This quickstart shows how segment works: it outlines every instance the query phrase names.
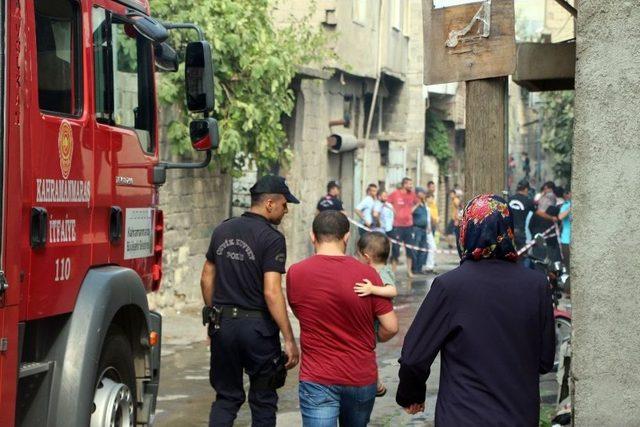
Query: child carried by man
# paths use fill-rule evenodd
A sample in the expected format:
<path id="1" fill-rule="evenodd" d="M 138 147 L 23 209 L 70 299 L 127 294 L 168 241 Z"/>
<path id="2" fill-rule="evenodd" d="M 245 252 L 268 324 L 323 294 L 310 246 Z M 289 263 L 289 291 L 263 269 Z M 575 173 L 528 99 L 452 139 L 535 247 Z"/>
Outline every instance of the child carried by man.
<path id="1" fill-rule="evenodd" d="M 395 276 L 391 268 L 387 264 L 390 252 L 390 242 L 386 235 L 380 232 L 369 232 L 361 236 L 357 244 L 357 257 L 360 261 L 373 267 L 378 273 L 383 282 L 384 286 L 375 286 L 366 278 L 363 282 L 355 283 L 354 290 L 358 296 L 363 297 L 370 295 L 374 295 L 391 299 L 397 296 L 397 289 L 395 285 Z M 376 396 L 380 397 L 385 395 L 387 390 L 383 383 L 378 379 L 377 391 Z M 377 337 L 378 324 L 376 320 L 373 325 Z"/>

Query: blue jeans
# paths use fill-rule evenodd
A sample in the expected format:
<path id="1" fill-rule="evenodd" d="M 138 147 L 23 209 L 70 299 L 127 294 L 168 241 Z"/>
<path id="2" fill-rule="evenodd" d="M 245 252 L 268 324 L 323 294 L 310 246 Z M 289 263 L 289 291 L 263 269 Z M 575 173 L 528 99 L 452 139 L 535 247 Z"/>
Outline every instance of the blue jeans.
<path id="1" fill-rule="evenodd" d="M 414 245 L 420 248 L 427 249 L 427 236 L 426 227 L 413 226 Z M 413 252 L 413 260 L 412 269 L 414 273 L 420 273 L 425 265 L 427 258 L 427 252 L 423 251 L 415 250 L 411 252 Z"/>
<path id="2" fill-rule="evenodd" d="M 301 413 L 304 427 L 334 427 L 338 425 L 348 427 L 365 427 L 369 422 L 371 413 L 375 402 L 376 384 L 359 387 L 334 385 L 330 386 L 301 381 L 299 385 L 299 396 Z"/>

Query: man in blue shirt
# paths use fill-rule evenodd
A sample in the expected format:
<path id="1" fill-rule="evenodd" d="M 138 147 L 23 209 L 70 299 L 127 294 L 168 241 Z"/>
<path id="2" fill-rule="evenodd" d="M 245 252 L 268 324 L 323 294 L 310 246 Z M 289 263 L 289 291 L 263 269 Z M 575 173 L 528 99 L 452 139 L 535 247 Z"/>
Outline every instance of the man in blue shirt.
<path id="1" fill-rule="evenodd" d="M 393 228 L 394 212 L 393 206 L 388 201 L 388 194 L 386 191 L 382 190 L 378 196 L 378 199 L 375 203 L 373 209 L 373 216 L 375 225 L 374 230 L 382 232 L 386 234 L 391 232 Z"/>
<path id="2" fill-rule="evenodd" d="M 376 184 L 372 183 L 368 185 L 366 192 L 366 197 L 357 205 L 355 209 L 355 213 L 360 219 L 362 224 L 363 224 L 367 227 L 371 227 L 373 223 L 373 209 L 376 199 L 378 188 Z"/>
<path id="3" fill-rule="evenodd" d="M 571 234 L 572 216 L 571 209 L 572 211 L 571 194 L 570 189 L 567 188 L 564 197 L 565 202 L 562 205 L 558 217 L 562 227 L 560 239 L 563 260 L 568 270 L 570 263 L 570 246 Z"/>

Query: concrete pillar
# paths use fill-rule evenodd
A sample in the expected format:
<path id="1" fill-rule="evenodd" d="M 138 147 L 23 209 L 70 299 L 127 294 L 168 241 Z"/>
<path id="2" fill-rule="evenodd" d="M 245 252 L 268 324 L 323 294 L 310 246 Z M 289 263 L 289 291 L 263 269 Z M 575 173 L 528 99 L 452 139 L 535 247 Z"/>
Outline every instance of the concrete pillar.
<path id="1" fill-rule="evenodd" d="M 574 218 L 572 249 L 573 346 L 573 362 L 575 426 L 605 426 L 640 425 L 640 226 L 638 222 L 638 205 L 640 198 L 640 44 L 636 35 L 640 24 L 640 9 L 634 0 L 579 0 L 578 5 L 575 134 L 573 161 Z"/>

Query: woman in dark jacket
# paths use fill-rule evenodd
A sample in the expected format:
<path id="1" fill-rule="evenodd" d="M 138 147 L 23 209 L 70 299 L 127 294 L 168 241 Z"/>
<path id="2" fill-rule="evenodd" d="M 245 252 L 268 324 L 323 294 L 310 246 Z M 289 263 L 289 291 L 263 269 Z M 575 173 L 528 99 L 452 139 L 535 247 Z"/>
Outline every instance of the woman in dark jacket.
<path id="1" fill-rule="evenodd" d="M 441 353 L 441 371 L 435 418 L 436 426 L 537 426 L 539 422 L 539 375 L 547 372 L 553 367 L 555 346 L 555 331 L 551 295 L 546 276 L 516 263 L 517 255 L 513 241 L 513 221 L 506 202 L 496 195 L 476 196 L 466 207 L 461 223 L 458 244 L 461 257 L 461 266 L 436 278 L 405 338 L 400 360 L 399 383 L 396 399 L 397 403 L 413 414 L 424 410 L 426 382 L 436 355 Z"/>

